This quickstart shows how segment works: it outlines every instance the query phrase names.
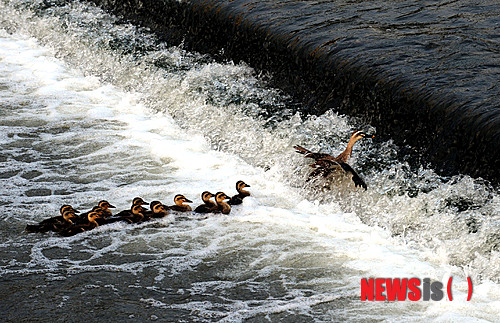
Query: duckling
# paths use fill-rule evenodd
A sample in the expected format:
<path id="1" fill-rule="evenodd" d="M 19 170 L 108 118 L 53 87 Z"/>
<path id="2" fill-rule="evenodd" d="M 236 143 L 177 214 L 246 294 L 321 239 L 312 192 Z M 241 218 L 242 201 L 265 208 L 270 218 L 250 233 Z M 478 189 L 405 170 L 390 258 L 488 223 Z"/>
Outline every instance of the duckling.
<path id="1" fill-rule="evenodd" d="M 231 210 L 231 206 L 225 202 L 223 201 L 230 198 L 223 192 L 218 192 L 217 194 L 216 192 L 215 199 L 217 204 L 217 208 L 213 211 L 216 213 L 218 213 L 229 214 Z"/>
<path id="2" fill-rule="evenodd" d="M 115 206 L 111 205 L 108 201 L 104 200 L 101 200 L 98 204 L 98 205 L 93 207 L 90 211 L 83 213 L 80 215 L 79 219 L 76 220 L 77 224 L 84 224 L 88 222 L 88 214 L 91 212 L 95 212 L 99 214 L 100 216 L 101 217 L 96 220 L 100 225 L 107 224 L 106 219 L 112 216 L 112 214 L 109 208 L 116 208 Z"/>
<path id="3" fill-rule="evenodd" d="M 97 204 L 99 205 L 95 206 L 89 211 L 80 214 L 80 218 L 79 221 L 84 223 L 87 221 L 87 217 L 90 212 L 95 212 L 101 210 L 102 210 L 102 218 L 106 218 L 107 217 L 112 216 L 112 214 L 110 210 L 109 212 L 109 208 L 115 208 L 115 206 L 111 205 L 108 201 L 104 200 L 102 200 Z"/>
<path id="4" fill-rule="evenodd" d="M 91 230 L 99 226 L 98 222 L 96 220 L 102 217 L 101 216 L 101 215 L 96 212 L 90 212 L 87 217 L 89 221 L 85 224 L 81 224 L 73 225 L 60 231 L 59 232 L 60 235 L 65 236 L 72 236 L 82 232 Z"/>
<path id="5" fill-rule="evenodd" d="M 76 210 L 70 205 L 63 205 L 60 209 L 60 214 L 62 215 L 46 219 L 35 225 L 26 225 L 26 232 L 45 232 L 53 230 L 55 224 L 65 223 L 68 222 L 72 224 L 72 220 L 77 218 L 76 213 L 80 212 Z"/>
<path id="6" fill-rule="evenodd" d="M 66 221 L 56 222 L 58 223 L 53 223 L 51 229 L 50 227 L 50 231 L 59 232 L 66 229 L 76 224 L 71 220 L 76 219 L 78 219 L 78 217 L 73 210 L 69 210 L 64 212 L 62 216 L 65 220 Z"/>
<path id="7" fill-rule="evenodd" d="M 314 153 L 303 147 L 298 145 L 294 146 L 297 153 L 304 154 L 306 157 L 315 159 L 315 163 L 309 166 L 316 169 L 308 176 L 311 178 L 320 175 L 326 177 L 333 172 L 341 168 L 347 173 L 351 173 L 353 182 L 355 183 L 355 187 L 362 186 L 366 191 L 367 185 L 363 180 L 351 166 L 347 162 L 351 156 L 354 144 L 359 140 L 363 138 L 374 138 L 374 135 L 369 135 L 361 131 L 355 131 L 351 136 L 346 148 L 342 153 L 335 157 L 325 153 Z"/>
<path id="8" fill-rule="evenodd" d="M 165 205 L 158 201 L 154 201 L 150 203 L 150 207 L 151 209 L 152 210 L 143 212 L 144 217 L 143 221 L 146 221 L 151 219 L 152 218 L 161 218 L 167 215 L 168 211 Z"/>
<path id="9" fill-rule="evenodd" d="M 192 210 L 191 206 L 182 203 L 192 203 L 192 201 L 188 199 L 184 196 L 181 194 L 179 194 L 174 197 L 174 201 L 175 205 L 170 206 L 167 208 L 175 211 L 184 212 L 192 211 Z"/>
<path id="10" fill-rule="evenodd" d="M 227 203 L 230 205 L 237 205 L 242 203 L 244 198 L 248 196 L 250 196 L 250 192 L 249 192 L 243 189 L 251 186 L 247 184 L 240 180 L 241 181 L 237 181 L 236 185 L 236 189 L 238 193 L 238 194 L 230 198 L 230 199 Z"/>
<path id="11" fill-rule="evenodd" d="M 212 212 L 217 208 L 217 204 L 209 199 L 215 196 L 211 193 L 207 191 L 204 191 L 201 196 L 204 203 L 205 204 L 200 205 L 195 208 L 194 212 L 199 213 L 208 213 Z"/>
<path id="12" fill-rule="evenodd" d="M 111 205 L 108 201 L 104 200 L 103 200 L 98 203 L 98 207 L 101 208 L 102 212 L 104 217 L 109 217 L 113 215 L 109 209 L 110 208 L 116 208 L 115 206 Z"/>
<path id="13" fill-rule="evenodd" d="M 123 211 L 119 213 L 119 215 L 114 216 L 111 218 L 107 219 L 107 223 L 113 223 L 119 221 L 125 221 L 129 223 L 134 223 L 141 222 L 144 218 L 144 214 L 142 213 L 146 211 L 146 209 L 141 205 L 133 205 L 130 210 Z"/>
<path id="14" fill-rule="evenodd" d="M 132 208 L 137 205 L 140 206 L 149 204 L 143 200 L 143 199 L 139 197 L 135 197 L 132 202 L 132 205 L 130 209 L 128 210 L 124 210 L 120 212 L 113 217 L 116 217 L 129 216 L 131 213 Z"/>

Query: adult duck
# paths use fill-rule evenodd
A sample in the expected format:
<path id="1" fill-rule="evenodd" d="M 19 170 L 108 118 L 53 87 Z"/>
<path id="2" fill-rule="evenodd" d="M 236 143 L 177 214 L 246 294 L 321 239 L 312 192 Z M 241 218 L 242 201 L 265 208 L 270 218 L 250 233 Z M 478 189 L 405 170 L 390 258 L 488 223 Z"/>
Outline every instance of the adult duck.
<path id="1" fill-rule="evenodd" d="M 305 157 L 314 159 L 316 161 L 309 166 L 316 169 L 309 175 L 310 178 L 322 175 L 326 177 L 332 173 L 337 171 L 340 169 L 352 175 L 352 179 L 356 187 L 363 187 L 366 191 L 367 186 L 363 179 L 359 175 L 347 162 L 351 157 L 354 144 L 359 140 L 365 138 L 374 138 L 374 135 L 369 135 L 362 131 L 355 131 L 351 136 L 346 148 L 342 153 L 335 157 L 325 153 L 315 153 L 299 145 L 294 146 L 296 152 L 305 155 Z"/>

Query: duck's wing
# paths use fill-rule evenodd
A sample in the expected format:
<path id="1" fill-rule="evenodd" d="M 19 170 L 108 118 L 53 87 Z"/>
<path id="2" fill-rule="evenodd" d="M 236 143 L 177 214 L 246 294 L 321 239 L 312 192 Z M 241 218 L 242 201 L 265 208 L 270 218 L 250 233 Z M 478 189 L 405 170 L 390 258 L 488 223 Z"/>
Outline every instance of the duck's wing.
<path id="1" fill-rule="evenodd" d="M 367 189 L 367 185 L 364 181 L 354 169 L 348 164 L 344 162 L 335 161 L 331 160 L 324 160 L 333 166 L 340 166 L 345 172 L 353 174 L 352 175 L 352 179 L 355 185 L 355 187 L 363 187 L 366 191 Z"/>
<path id="2" fill-rule="evenodd" d="M 232 197 L 231 198 L 227 203 L 227 204 L 232 205 L 237 205 L 242 204 L 244 196 L 243 196 L 239 194 Z"/>
<path id="3" fill-rule="evenodd" d="M 352 174 L 352 179 L 355 184 L 355 187 L 363 187 L 366 191 L 367 189 L 367 185 L 364 181 L 358 174 L 349 164 L 342 162 L 337 162 L 344 170 L 345 171 Z"/>
<path id="4" fill-rule="evenodd" d="M 329 160 L 330 159 L 334 159 L 334 157 L 328 154 L 324 153 L 315 153 L 299 145 L 296 145 L 292 148 L 296 149 L 296 152 L 301 154 L 305 155 L 305 157 L 311 158 L 316 160 L 325 159 Z"/>

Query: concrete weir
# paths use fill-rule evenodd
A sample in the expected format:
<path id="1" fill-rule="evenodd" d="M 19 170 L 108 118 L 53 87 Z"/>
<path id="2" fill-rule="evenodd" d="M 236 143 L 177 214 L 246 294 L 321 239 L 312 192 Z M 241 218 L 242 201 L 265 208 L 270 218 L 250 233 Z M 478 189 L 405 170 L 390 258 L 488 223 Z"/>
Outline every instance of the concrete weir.
<path id="1" fill-rule="evenodd" d="M 407 153 L 420 156 L 420 161 L 425 167 L 428 163 L 443 175 L 462 173 L 484 178 L 496 184 L 500 179 L 500 87 L 497 83 L 500 78 L 500 55 L 494 42 L 489 42 L 489 48 L 478 53 L 479 46 L 468 47 L 468 42 L 453 43 L 449 30 L 465 30 L 458 22 L 454 25 L 430 16 L 441 12 L 443 16 L 449 8 L 392 8 L 372 8 L 373 2 L 350 3 L 346 1 L 194 0 L 180 2 L 172 0 L 91 0 L 99 5 L 135 23 L 149 28 L 172 45 L 183 43 L 186 49 L 207 53 L 237 62 L 243 61 L 258 70 L 271 72 L 274 85 L 303 103 L 303 114 L 321 114 L 331 109 L 340 113 L 362 118 L 366 122 L 376 127 L 378 136 L 393 138 Z M 494 39 L 494 29 L 482 28 L 482 39 Z M 394 13 L 396 9 L 409 10 L 409 13 Z"/>

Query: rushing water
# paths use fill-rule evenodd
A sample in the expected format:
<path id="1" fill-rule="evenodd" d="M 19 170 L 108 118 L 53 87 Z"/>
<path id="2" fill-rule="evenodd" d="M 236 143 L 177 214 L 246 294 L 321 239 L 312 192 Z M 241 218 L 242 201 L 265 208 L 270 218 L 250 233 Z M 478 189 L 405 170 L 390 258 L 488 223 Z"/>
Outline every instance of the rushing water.
<path id="1" fill-rule="evenodd" d="M 209 58 L 158 42 L 154 36 L 84 3 L 0 1 L 0 165 L 1 194 L 0 249 L 0 318 L 4 321 L 34 320 L 98 321 L 240 321 L 244 320 L 327 321 L 336 320 L 367 321 L 450 321 L 480 319 L 495 321 L 500 317 L 500 193 L 486 182 L 463 176 L 443 178 L 424 166 L 414 167 L 395 157 L 398 148 L 390 142 L 364 140 L 356 145 L 352 162 L 369 184 L 368 191 L 356 190 L 348 179 L 341 179 L 326 186 L 305 182 L 309 171 L 306 160 L 292 151 L 295 144 L 339 154 L 352 131 L 361 127 L 376 133 L 372 127 L 331 112 L 315 117 L 303 116 L 288 108 L 288 98 L 265 84 L 266 75 L 256 75 L 248 66 L 216 63 Z M 166 218 L 138 225 L 112 224 L 67 239 L 51 234 L 27 234 L 23 227 L 57 213 L 60 205 L 69 203 L 84 211 L 103 198 L 125 210 L 134 196 L 171 203 L 174 195 L 181 192 L 199 204 L 202 190 L 234 192 L 234 183 L 241 178 L 251 185 L 252 196 L 226 216 L 170 215 Z M 364 277 L 427 277 L 443 282 L 454 275 L 454 302 L 360 302 L 360 279 Z M 467 275 L 474 279 L 473 301 L 467 302 Z"/>

